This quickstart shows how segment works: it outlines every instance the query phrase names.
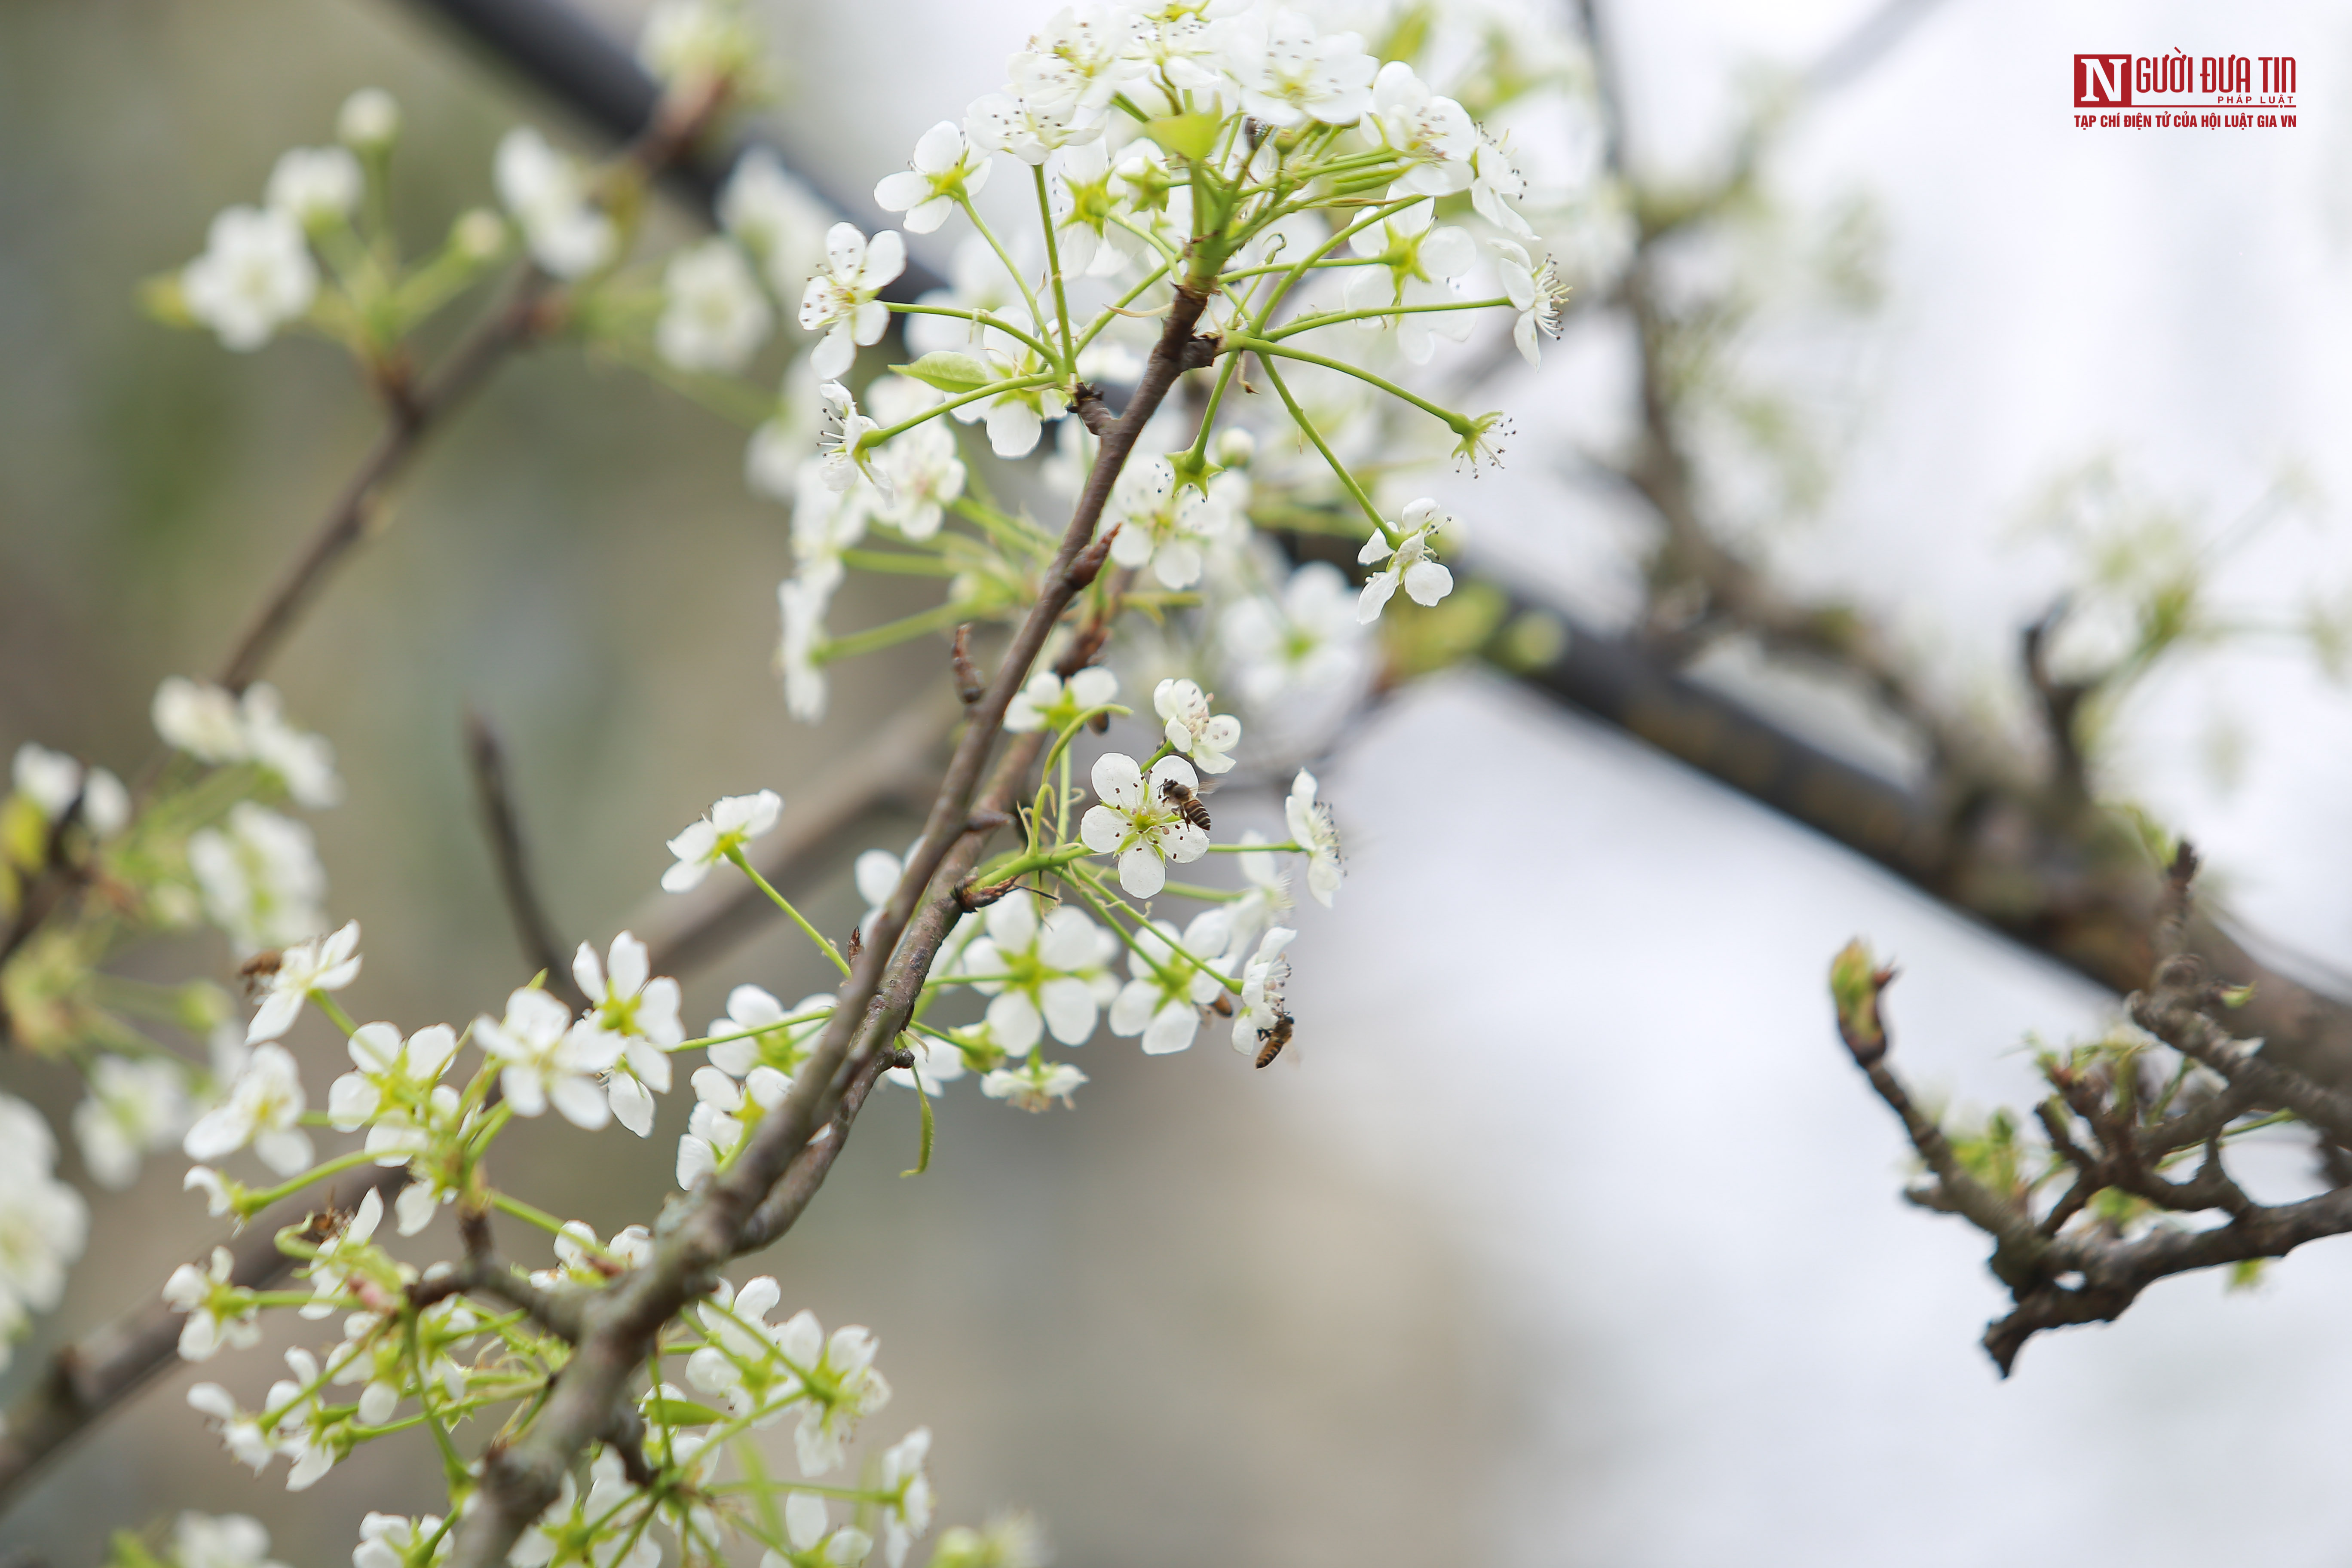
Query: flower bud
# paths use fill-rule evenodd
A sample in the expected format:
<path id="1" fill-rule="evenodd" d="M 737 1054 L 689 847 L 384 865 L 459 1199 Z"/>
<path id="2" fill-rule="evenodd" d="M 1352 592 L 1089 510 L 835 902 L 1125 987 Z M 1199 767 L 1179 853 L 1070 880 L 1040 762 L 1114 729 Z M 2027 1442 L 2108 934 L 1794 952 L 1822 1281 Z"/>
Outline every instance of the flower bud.
<path id="1" fill-rule="evenodd" d="M 492 260 L 504 250 L 508 238 L 506 222 L 496 213 L 485 208 L 475 208 L 462 215 L 452 229 L 452 244 L 462 256 L 476 262 Z"/>
<path id="2" fill-rule="evenodd" d="M 1244 467 L 1252 461 L 1255 449 L 1255 438 L 1247 429 L 1230 426 L 1217 436 L 1213 454 L 1219 466 L 1226 468 Z"/>
<path id="3" fill-rule="evenodd" d="M 395 100 L 385 89 L 368 88 L 353 92 L 341 106 L 337 121 L 337 139 L 355 150 L 371 151 L 387 147 L 395 140 L 401 128 L 401 113 Z"/>

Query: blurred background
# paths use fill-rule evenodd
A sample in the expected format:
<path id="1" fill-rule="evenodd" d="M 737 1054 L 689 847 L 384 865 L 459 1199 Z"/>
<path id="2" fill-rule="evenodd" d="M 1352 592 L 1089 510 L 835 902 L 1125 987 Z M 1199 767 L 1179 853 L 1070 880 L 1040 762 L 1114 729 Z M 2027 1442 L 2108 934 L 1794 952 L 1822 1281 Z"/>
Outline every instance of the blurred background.
<path id="1" fill-rule="evenodd" d="M 879 1099 L 808 1220 L 759 1265 L 826 1322 L 870 1325 L 898 1395 L 869 1436 L 930 1425 L 944 1521 L 1034 1507 L 1068 1563 L 1498 1562 L 1505 1564 L 1969 1563 L 2021 1542 L 2084 1561 L 2338 1563 L 2352 1534 L 2339 1450 L 2352 1247 L 2318 1247 L 2236 1296 L 2208 1277 L 2160 1285 L 2118 1326 L 2037 1341 L 2003 1384 L 1974 1342 L 2000 1303 L 1975 1234 L 1899 1204 L 1906 1145 L 1835 1044 L 1821 984 L 1828 955 L 1859 931 L 1904 965 L 1890 1005 L 1912 1075 L 1965 1104 L 2029 1098 L 2026 1043 L 2098 1028 L 2112 999 L 1762 808 L 1495 675 L 1461 672 L 1407 688 L 1318 764 L 1351 850 L 1337 910 L 1300 911 L 1297 1069 L 1256 1073 L 1222 1047 L 1153 1060 L 1098 1035 L 1076 1113 L 1028 1118 L 954 1087 L 929 1175 L 912 1182 L 912 1100 Z M 2053 481 L 2102 458 L 2180 525 L 2251 623 L 2352 582 L 2343 499 L 2352 495 L 2352 214 L 2351 19 L 2339 7 L 1944 1 L 1791 125 L 1770 171 L 1793 234 L 1864 196 L 1882 240 L 1880 306 L 1859 328 L 1766 310 L 1754 352 L 1834 433 L 1821 504 L 1747 544 L 1791 578 L 1874 604 L 1951 687 L 2006 703 L 2016 637 L 2082 570 L 2033 517 Z M 369 440 L 379 417 L 334 351 L 296 341 L 246 357 L 142 318 L 135 286 L 194 255 L 214 210 L 254 196 L 279 149 L 323 140 L 350 89 L 387 87 L 406 109 L 398 211 L 420 244 L 489 192 L 489 149 L 517 119 L 578 129 L 430 18 L 392 0 L 22 0 L 0 10 L 0 749 L 30 738 L 135 773 L 152 747 L 147 702 L 161 676 L 208 668 Z M 940 670 L 929 643 L 837 668 L 832 718 L 814 731 L 786 720 L 769 664 L 787 515 L 743 489 L 740 434 L 643 381 L 557 346 L 508 368 L 419 467 L 389 531 L 337 583 L 272 671 L 295 715 L 335 742 L 349 799 L 315 819 L 335 913 L 367 927 L 362 1016 L 463 1022 L 525 977 L 474 817 L 458 734 L 468 704 L 500 727 L 556 923 L 602 944 L 654 889 L 666 837 L 722 792 L 797 787 Z M 2293 639 L 2236 639 L 2161 676 L 2119 715 L 2103 782 L 2197 837 L 2250 926 L 2315 977 L 2352 957 L 2352 703 Z M 425 1440 L 373 1444 L 300 1496 L 235 1468 L 183 1404 L 183 1371 L 79 1444 L 0 1525 L 0 1542 L 62 1568 L 100 1560 L 107 1533 L 190 1508 L 261 1516 L 289 1564 L 342 1562 L 362 1511 L 429 1507 L 436 1472 Z M 1431 483 L 1476 521 L 1476 557 L 1608 625 L 1633 614 L 1639 577 L 1625 505 L 1577 461 L 1623 431 L 1628 345 L 1595 321 L 1492 384 L 1520 426 L 1506 475 Z M 999 4 L 776 4 L 781 131 L 830 189 L 867 191 L 928 126 L 986 90 L 1042 12 Z M 1801 69 L 1878 7 L 1849 0 L 1610 7 L 1637 161 L 1667 173 L 1718 158 L 1764 68 Z M 2274 132 L 2076 132 L 2067 104 L 2077 50 L 2297 55 L 2302 123 Z M 89 1251 L 0 1387 L 12 1396 L 51 1345 L 148 1297 L 211 1226 L 165 1157 L 127 1194 L 99 1194 Z M 682 1093 L 646 1142 L 527 1127 L 500 1163 L 519 1190 L 609 1231 L 668 1190 Z M 1905 762 L 1822 696 L 1725 657 L 1706 677 L 1869 762 Z M 822 982 L 801 950 L 769 931 L 684 978 L 691 1026 L 747 978 L 789 999 Z M 905 845 L 912 819 L 838 846 L 813 872 L 819 923 L 847 928 L 855 852 Z M 61 1118 L 79 1089 L 65 1072 L 10 1059 L 0 1083 Z M 920 602 L 856 577 L 840 621 L 862 625 Z M 2286 474 L 2304 502 L 2249 540 L 2230 531 Z M 270 1349 L 206 1369 L 250 1397 L 270 1379 Z M 295 1040 L 316 1096 L 341 1053 L 315 1028 Z M 217 945 L 144 957 L 162 975 L 228 967 Z M 1218 822 L 1274 826 L 1279 801 L 1234 791 Z"/>

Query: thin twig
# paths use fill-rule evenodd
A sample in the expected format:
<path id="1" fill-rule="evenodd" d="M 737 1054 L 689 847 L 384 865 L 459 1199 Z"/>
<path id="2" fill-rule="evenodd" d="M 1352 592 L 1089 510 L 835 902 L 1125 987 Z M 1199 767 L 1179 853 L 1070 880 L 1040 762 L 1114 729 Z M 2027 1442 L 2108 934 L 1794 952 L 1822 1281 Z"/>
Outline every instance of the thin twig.
<path id="1" fill-rule="evenodd" d="M 529 856 L 507 776 L 502 748 L 494 730 L 481 714 L 469 709 L 465 719 L 465 736 L 470 770 L 499 876 L 501 890 L 528 963 L 547 973 L 546 985 L 576 1013 L 589 1005 L 572 975 L 568 957 L 553 929 L 530 874 Z"/>

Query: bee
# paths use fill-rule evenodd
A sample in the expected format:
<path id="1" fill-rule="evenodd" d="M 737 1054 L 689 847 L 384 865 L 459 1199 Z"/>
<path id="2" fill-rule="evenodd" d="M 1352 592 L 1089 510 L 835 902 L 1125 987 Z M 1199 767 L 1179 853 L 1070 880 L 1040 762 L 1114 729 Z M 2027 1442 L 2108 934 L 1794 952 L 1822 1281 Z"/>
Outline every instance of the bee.
<path id="1" fill-rule="evenodd" d="M 1282 1052 L 1292 1037 L 1295 1021 L 1286 1010 L 1278 1011 L 1274 1024 L 1258 1032 L 1260 1049 L 1255 1062 L 1255 1068 L 1262 1069 L 1271 1064 Z"/>
<path id="2" fill-rule="evenodd" d="M 269 978 L 277 973 L 282 963 L 282 951 L 272 949 L 257 953 L 239 966 L 237 973 L 248 995 L 256 995 L 265 987 Z"/>
<path id="3" fill-rule="evenodd" d="M 337 1207 L 331 1192 L 326 1207 L 310 1214 L 296 1235 L 296 1240 L 315 1247 L 322 1246 L 341 1234 L 354 1216 L 356 1211 Z"/>
<path id="4" fill-rule="evenodd" d="M 1204 832 L 1211 829 L 1211 816 L 1204 804 L 1194 791 L 1171 776 L 1162 780 L 1161 796 L 1184 821 Z"/>

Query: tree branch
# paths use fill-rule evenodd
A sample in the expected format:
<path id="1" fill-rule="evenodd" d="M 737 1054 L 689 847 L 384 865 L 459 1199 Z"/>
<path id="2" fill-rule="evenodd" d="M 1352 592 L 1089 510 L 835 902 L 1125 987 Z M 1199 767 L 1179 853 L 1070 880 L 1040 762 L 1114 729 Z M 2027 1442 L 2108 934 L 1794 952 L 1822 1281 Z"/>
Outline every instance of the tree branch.
<path id="1" fill-rule="evenodd" d="M 520 823 L 507 777 L 502 747 L 494 730 L 478 711 L 468 710 L 464 722 L 468 763 L 503 895 L 527 963 L 546 973 L 546 986 L 577 1013 L 589 1003 L 571 975 L 570 961 L 547 916 L 531 875 Z"/>

